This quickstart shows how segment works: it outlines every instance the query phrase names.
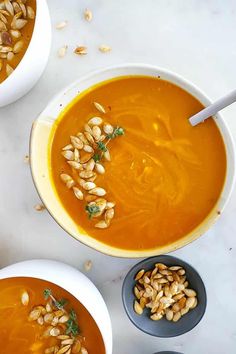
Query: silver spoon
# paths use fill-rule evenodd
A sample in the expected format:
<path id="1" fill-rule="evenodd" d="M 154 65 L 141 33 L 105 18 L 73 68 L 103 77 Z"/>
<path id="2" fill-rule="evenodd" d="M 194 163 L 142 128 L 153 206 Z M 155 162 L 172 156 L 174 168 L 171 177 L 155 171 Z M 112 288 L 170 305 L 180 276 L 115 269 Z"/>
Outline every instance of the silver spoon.
<path id="1" fill-rule="evenodd" d="M 208 118 L 215 115 L 217 112 L 230 105 L 235 102 L 236 102 L 236 89 L 231 92 L 216 101 L 212 104 L 207 107 L 189 118 L 189 121 L 192 126 L 194 126 L 202 122 Z"/>

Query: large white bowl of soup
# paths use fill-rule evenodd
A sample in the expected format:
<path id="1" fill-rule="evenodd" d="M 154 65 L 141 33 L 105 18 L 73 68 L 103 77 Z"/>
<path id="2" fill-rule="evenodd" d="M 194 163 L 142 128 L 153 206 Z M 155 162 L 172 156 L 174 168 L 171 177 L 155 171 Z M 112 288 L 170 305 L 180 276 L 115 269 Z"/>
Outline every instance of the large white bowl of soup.
<path id="1" fill-rule="evenodd" d="M 231 193 L 234 180 L 235 161 L 233 142 L 229 131 L 220 114 L 195 127 L 190 126 L 188 118 L 212 102 L 199 89 L 179 76 L 166 70 L 147 65 L 129 64 L 98 71 L 81 78 L 58 94 L 48 105 L 33 124 L 30 146 L 31 151 L 30 156 L 33 180 L 41 198 L 50 213 L 62 228 L 75 238 L 91 247 L 111 255 L 125 257 L 143 257 L 170 252 L 191 242 L 207 231 L 221 214 Z"/>
<path id="2" fill-rule="evenodd" d="M 26 353 L 39 354 L 49 353 L 97 354 L 112 354 L 112 331 L 110 317 L 104 301 L 98 290 L 88 278 L 77 270 L 65 264 L 48 260 L 31 260 L 14 264 L 0 270 L 0 291 L 1 295 L 0 314 L 0 340 L 1 352 L 11 354 L 16 352 L 20 354 Z"/>
<path id="3" fill-rule="evenodd" d="M 0 80 L 0 107 L 4 106 L 15 101 L 27 93 L 36 83 L 42 74 L 46 66 L 48 60 L 51 44 L 51 25 L 48 8 L 46 0 L 31 0 L 17 1 L 7 0 L 5 1 L 0 1 Z"/>

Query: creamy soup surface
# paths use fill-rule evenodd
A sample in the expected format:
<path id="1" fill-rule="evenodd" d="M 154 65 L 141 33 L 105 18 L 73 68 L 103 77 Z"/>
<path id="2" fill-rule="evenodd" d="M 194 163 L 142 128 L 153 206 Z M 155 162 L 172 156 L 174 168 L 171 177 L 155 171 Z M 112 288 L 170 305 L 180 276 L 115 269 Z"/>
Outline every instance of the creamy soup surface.
<path id="1" fill-rule="evenodd" d="M 91 88 L 76 98 L 55 123 L 49 161 L 53 184 L 60 200 L 66 210 L 81 229 L 98 240 L 115 247 L 133 250 L 149 249 L 169 244 L 183 237 L 203 222 L 215 205 L 223 188 L 226 172 L 226 153 L 222 137 L 214 121 L 210 119 L 194 128 L 187 122 L 190 116 L 203 108 L 202 104 L 190 94 L 173 84 L 158 78 L 131 76 L 111 80 Z M 126 133 L 110 143 L 111 161 L 102 162 L 107 172 L 97 177 L 96 184 L 105 188 L 107 192 L 106 199 L 116 202 L 115 215 L 110 226 L 105 229 L 96 229 L 84 210 L 87 202 L 78 200 L 71 191 L 62 183 L 60 173 L 71 173 L 71 168 L 61 154 L 62 148 L 69 143 L 69 137 L 82 130 L 85 123 L 93 116 L 99 116 L 114 126 L 122 126 Z M 97 111 L 93 104 L 94 101 L 102 104 L 108 113 L 103 114 Z"/>

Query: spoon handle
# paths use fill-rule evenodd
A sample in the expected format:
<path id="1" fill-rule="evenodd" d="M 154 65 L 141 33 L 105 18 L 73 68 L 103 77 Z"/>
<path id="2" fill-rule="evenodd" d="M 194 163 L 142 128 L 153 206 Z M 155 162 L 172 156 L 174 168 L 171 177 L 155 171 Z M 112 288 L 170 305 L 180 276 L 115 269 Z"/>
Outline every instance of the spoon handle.
<path id="1" fill-rule="evenodd" d="M 236 101 L 236 89 L 231 92 L 216 101 L 212 104 L 207 107 L 189 118 L 189 121 L 192 126 L 194 126 L 202 122 L 209 117 L 214 115 L 219 111 L 224 108 L 230 105 Z"/>

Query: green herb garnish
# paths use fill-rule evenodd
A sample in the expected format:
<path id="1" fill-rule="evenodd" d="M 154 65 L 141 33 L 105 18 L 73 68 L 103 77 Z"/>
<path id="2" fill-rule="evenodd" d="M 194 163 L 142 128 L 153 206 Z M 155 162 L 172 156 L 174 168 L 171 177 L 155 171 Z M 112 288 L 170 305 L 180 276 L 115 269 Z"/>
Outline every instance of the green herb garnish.
<path id="1" fill-rule="evenodd" d="M 46 301 L 52 294 L 52 293 L 51 289 L 45 289 L 43 292 L 43 294 Z"/>
<path id="2" fill-rule="evenodd" d="M 116 137 L 124 135 L 125 132 L 123 128 L 121 127 L 116 127 L 113 132 L 112 134 L 108 134 L 107 137 L 110 139 L 112 139 Z"/>
<path id="3" fill-rule="evenodd" d="M 103 142 L 101 142 L 101 141 L 97 143 L 98 147 L 102 152 L 106 152 L 108 150 L 106 146 Z"/>
<path id="4" fill-rule="evenodd" d="M 77 316 L 74 310 L 72 309 L 70 312 L 70 316 L 68 321 L 66 323 L 67 327 L 66 334 L 72 334 L 73 336 L 77 336 L 79 333 L 80 332 L 77 321 Z"/>
<path id="5" fill-rule="evenodd" d="M 70 316 L 73 321 L 77 321 L 77 316 L 74 310 L 72 309 L 71 308 L 70 315 Z"/>
<path id="6" fill-rule="evenodd" d="M 62 310 L 67 303 L 68 303 L 68 300 L 62 298 L 62 299 L 55 301 L 54 304 L 57 308 L 61 310 L 61 308 Z"/>
<path id="7" fill-rule="evenodd" d="M 91 219 L 94 215 L 95 214 L 99 212 L 100 210 L 100 208 L 95 204 L 91 204 L 93 205 L 87 205 L 85 208 L 85 209 L 88 214 L 89 219 Z"/>
<path id="8" fill-rule="evenodd" d="M 94 154 L 93 156 L 93 160 L 96 162 L 100 161 L 101 159 L 101 155 L 97 154 Z"/>
<path id="9" fill-rule="evenodd" d="M 68 302 L 68 300 L 61 298 L 63 299 L 56 300 L 54 296 L 53 297 L 52 293 L 51 289 L 45 289 L 43 292 L 43 293 L 45 300 L 48 300 L 50 297 L 55 307 L 59 309 L 63 309 L 64 307 Z"/>
<path id="10" fill-rule="evenodd" d="M 76 312 L 75 313 L 74 309 L 71 309 L 69 313 L 69 318 L 65 325 L 67 326 L 66 333 L 67 335 L 70 334 L 74 336 L 75 338 L 80 332 L 80 330 L 78 324 Z M 44 290 L 43 293 L 45 300 L 51 299 L 53 304 L 57 309 L 62 310 L 63 310 L 65 314 L 68 313 L 64 308 L 67 303 L 68 305 L 68 300 L 62 298 L 58 300 L 53 296 L 52 291 L 52 290 L 47 288 L 47 289 Z"/>

